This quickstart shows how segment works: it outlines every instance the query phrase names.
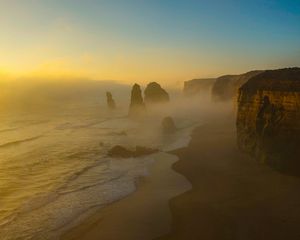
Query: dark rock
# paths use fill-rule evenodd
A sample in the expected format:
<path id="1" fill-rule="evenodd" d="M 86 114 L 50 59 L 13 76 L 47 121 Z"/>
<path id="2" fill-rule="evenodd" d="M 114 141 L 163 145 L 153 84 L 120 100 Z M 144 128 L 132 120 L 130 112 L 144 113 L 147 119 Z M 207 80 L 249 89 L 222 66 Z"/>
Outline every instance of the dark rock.
<path id="1" fill-rule="evenodd" d="M 146 104 L 161 103 L 169 102 L 170 98 L 169 99 L 169 94 L 157 83 L 156 82 L 152 82 L 148 84 L 144 92 L 145 96 L 145 102 Z"/>
<path id="2" fill-rule="evenodd" d="M 123 158 L 138 157 L 148 155 L 154 153 L 158 151 L 157 149 L 148 148 L 140 146 L 136 146 L 136 149 L 134 150 L 130 150 L 122 146 L 118 145 L 108 151 L 108 156 L 118 158 Z"/>
<path id="3" fill-rule="evenodd" d="M 240 88 L 238 97 L 237 128 L 237 135 L 238 145 L 241 150 L 248 153 L 261 162 L 269 165 L 281 171 L 300 174 L 300 104 L 300 68 L 291 68 L 289 69 L 283 69 L 268 71 L 253 77 Z"/>
<path id="4" fill-rule="evenodd" d="M 106 92 L 107 101 L 107 105 L 109 108 L 110 109 L 114 109 L 116 108 L 116 104 L 112 96 L 111 92 Z"/>
<path id="5" fill-rule="evenodd" d="M 123 158 L 128 158 L 133 156 L 133 151 L 126 149 L 126 148 L 119 145 L 118 145 L 116 146 L 115 146 L 111 149 L 108 151 L 108 156 L 112 157 Z"/>
<path id="6" fill-rule="evenodd" d="M 172 118 L 170 117 L 165 117 L 162 121 L 162 128 L 164 133 L 168 134 L 176 132 L 176 130 L 177 130 L 174 122 Z"/>
<path id="7" fill-rule="evenodd" d="M 135 149 L 134 156 L 137 157 L 147 155 L 157 152 L 158 152 L 158 149 L 154 149 L 141 146 L 136 146 L 136 151 Z"/>
<path id="8" fill-rule="evenodd" d="M 131 94 L 131 98 L 129 112 L 129 116 L 134 118 L 137 117 L 142 116 L 145 112 L 145 105 L 143 100 L 142 93 L 140 86 L 138 84 L 134 84 L 134 85 L 132 88 Z"/>

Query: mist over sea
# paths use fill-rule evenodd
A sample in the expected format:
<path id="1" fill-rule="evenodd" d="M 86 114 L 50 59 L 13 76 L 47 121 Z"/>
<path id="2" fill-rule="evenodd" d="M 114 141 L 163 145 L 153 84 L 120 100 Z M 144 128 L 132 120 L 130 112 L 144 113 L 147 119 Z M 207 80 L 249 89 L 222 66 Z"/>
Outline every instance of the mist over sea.
<path id="1" fill-rule="evenodd" d="M 127 118 L 130 93 L 130 86 L 109 82 L 78 82 L 71 83 L 18 84 L 6 86 L 6 96 L 1 98 L 2 106 L 0 113 L 0 225 L 1 239 L 56 239 L 65 229 L 99 208 L 122 198 L 136 190 L 136 181 L 139 177 L 147 175 L 147 170 L 154 160 L 152 155 L 140 158 L 114 159 L 106 157 L 107 151 L 117 144 L 127 147 L 144 146 L 154 148 L 158 148 L 162 151 L 171 150 L 188 145 L 191 131 L 200 122 L 201 116 L 196 115 L 195 107 L 181 99 L 181 94 L 175 91 L 171 93 L 171 101 L 176 102 L 159 108 L 148 110 L 148 116 L 142 121 L 133 121 Z M 179 130 L 175 135 L 166 136 L 161 133 L 161 119 L 169 114 L 174 118 Z M 112 91 L 118 107 L 114 112 L 109 111 L 106 106 L 105 91 Z"/>

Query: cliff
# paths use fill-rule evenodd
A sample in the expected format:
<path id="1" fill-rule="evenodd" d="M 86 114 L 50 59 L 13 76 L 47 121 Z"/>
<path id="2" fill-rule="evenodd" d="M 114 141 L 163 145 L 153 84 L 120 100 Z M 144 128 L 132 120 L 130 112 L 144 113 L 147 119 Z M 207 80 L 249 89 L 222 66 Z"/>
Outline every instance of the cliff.
<path id="1" fill-rule="evenodd" d="M 237 93 L 239 88 L 251 78 L 263 72 L 264 71 L 251 71 L 246 73 L 238 75 L 227 75 L 217 78 L 212 88 L 212 99 L 215 101 L 226 101 L 234 99 Z"/>
<path id="2" fill-rule="evenodd" d="M 211 92 L 211 89 L 214 84 L 216 79 L 214 78 L 209 78 L 207 79 L 195 79 L 187 81 L 184 82 L 184 87 L 183 92 L 185 96 L 193 96 L 201 94 L 203 94 Z"/>
<path id="3" fill-rule="evenodd" d="M 299 174 L 300 172 L 300 68 L 283 69 L 266 71 L 252 78 L 239 89 L 238 94 L 237 131 L 237 138 L 239 148 L 255 157 L 256 159 L 277 169 L 285 172 Z"/>
<path id="4" fill-rule="evenodd" d="M 145 98 L 145 103 L 148 104 L 162 103 L 169 102 L 170 98 L 169 99 L 169 95 L 158 83 L 154 82 L 152 82 L 148 84 L 144 92 Z"/>

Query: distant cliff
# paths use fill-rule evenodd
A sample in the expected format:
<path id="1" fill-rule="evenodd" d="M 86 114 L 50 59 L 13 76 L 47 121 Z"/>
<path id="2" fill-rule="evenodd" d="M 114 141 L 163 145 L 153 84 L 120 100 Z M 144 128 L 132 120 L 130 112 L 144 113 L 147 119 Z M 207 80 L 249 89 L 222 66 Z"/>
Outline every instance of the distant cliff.
<path id="1" fill-rule="evenodd" d="M 239 89 L 238 97 L 237 128 L 237 135 L 238 145 L 240 149 L 250 154 L 260 161 L 264 163 L 268 164 L 277 169 L 291 173 L 300 173 L 300 68 L 285 69 L 266 71 L 253 77 Z"/>
<path id="2" fill-rule="evenodd" d="M 215 101 L 224 101 L 233 100 L 237 93 L 239 88 L 251 78 L 263 72 L 264 71 L 251 71 L 246 73 L 238 75 L 227 75 L 217 78 L 212 88 L 212 99 Z"/>
<path id="3" fill-rule="evenodd" d="M 193 96 L 205 93 L 210 93 L 212 87 L 215 82 L 216 79 L 214 78 L 209 78 L 205 79 L 195 79 L 187 81 L 184 82 L 184 87 L 183 92 L 185 96 Z"/>

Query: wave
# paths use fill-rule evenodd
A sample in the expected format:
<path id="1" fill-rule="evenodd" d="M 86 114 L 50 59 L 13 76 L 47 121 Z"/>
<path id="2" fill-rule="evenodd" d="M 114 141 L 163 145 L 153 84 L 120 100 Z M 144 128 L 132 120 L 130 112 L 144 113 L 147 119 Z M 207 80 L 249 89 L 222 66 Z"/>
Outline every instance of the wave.
<path id="1" fill-rule="evenodd" d="M 99 120 L 84 124 L 78 124 L 76 125 L 69 122 L 68 122 L 61 124 L 54 129 L 59 130 L 74 129 L 78 129 L 92 127 L 97 125 L 100 124 L 113 120 L 120 119 L 124 119 L 128 117 L 126 116 L 122 116 L 118 117 L 113 117 L 107 118 L 103 120 L 99 121 Z M 111 129 L 109 128 L 103 128 L 106 129 Z"/>
<path id="2" fill-rule="evenodd" d="M 20 128 L 16 127 L 15 128 L 11 128 L 3 129 L 0 130 L 0 133 L 8 132 L 17 130 Z"/>
<path id="3" fill-rule="evenodd" d="M 84 175 L 87 171 L 91 170 L 95 173 L 101 175 L 100 169 L 92 169 L 101 166 L 102 163 L 94 164 L 75 174 L 64 183 L 61 187 L 50 193 L 37 195 L 26 203 L 12 215 L 6 219 L 5 223 L 0 225 L 0 231 L 10 239 L 17 239 L 14 237 L 22 237 L 22 239 L 40 239 L 42 232 L 48 235 L 47 239 L 56 239 L 60 235 L 60 231 L 82 215 L 93 208 L 97 209 L 118 200 L 123 198 L 136 190 L 136 183 L 135 179 L 140 176 L 145 175 L 144 171 L 145 163 L 140 159 L 128 159 L 120 162 L 116 159 L 106 158 L 106 161 L 116 162 L 111 164 L 113 169 L 109 169 L 108 175 L 103 178 L 100 182 L 93 181 L 88 184 L 83 180 L 84 184 L 79 186 L 75 185 L 75 189 L 72 183 Z M 14 229 L 17 224 L 19 226 L 18 230 Z M 47 226 L 42 225 L 47 221 Z M 71 181 L 71 186 L 68 185 Z"/>
<path id="4" fill-rule="evenodd" d="M 105 181 L 103 181 L 99 183 L 91 183 L 88 187 L 88 185 L 77 188 L 79 189 L 69 190 L 65 190 L 67 189 L 69 184 L 73 182 L 77 179 L 79 178 L 87 172 L 92 169 L 100 166 L 106 163 L 109 160 L 106 158 L 102 158 L 96 162 L 79 170 L 75 172 L 70 176 L 66 179 L 65 179 L 63 183 L 53 191 L 51 192 L 37 194 L 33 196 L 18 209 L 16 209 L 15 213 L 7 217 L 7 220 L 3 221 L 3 219 L 1 220 L 0 225 L 1 226 L 6 224 L 10 222 L 9 220 L 15 219 L 11 216 L 15 216 L 17 215 L 26 213 L 44 206 L 53 201 L 61 195 L 74 192 L 91 187 L 102 184 L 104 184 L 111 180 L 112 181 L 119 178 L 120 177 L 114 177 Z"/>
<path id="5" fill-rule="evenodd" d="M 72 190 L 68 190 L 62 191 L 58 194 L 61 195 L 68 194 L 78 192 L 86 189 L 89 188 L 104 184 L 108 183 L 109 182 L 117 180 L 125 176 L 126 174 L 127 173 L 123 173 L 114 177 L 112 177 L 108 179 L 102 180 L 104 181 L 89 184 L 83 185 L 82 186 Z"/>
<path id="6" fill-rule="evenodd" d="M 16 209 L 9 215 L 1 220 L 0 225 L 0 227 L 3 227 L 7 225 L 12 223 L 16 218 L 21 216 L 29 212 L 36 210 L 45 206 L 56 200 L 62 195 L 69 193 L 67 192 L 63 192 L 63 189 L 66 188 L 69 183 L 77 179 L 78 178 L 87 171 L 92 168 L 98 166 L 96 165 L 100 164 L 98 161 L 98 163 L 88 166 L 73 174 L 67 179 L 65 181 L 62 185 L 55 190 L 51 192 L 37 194 L 24 203 L 22 205 L 20 208 Z"/>
<path id="7" fill-rule="evenodd" d="M 62 183 L 50 192 L 37 194 L 30 199 L 18 209 L 0 225 L 4 234 L 7 233 L 8 239 L 15 239 L 14 236 L 21 236 L 22 239 L 30 239 L 24 236 L 39 237 L 42 232 L 49 234 L 49 239 L 57 239 L 51 236 L 58 236 L 60 231 L 67 226 L 81 215 L 92 209 L 101 207 L 123 198 L 136 190 L 136 178 L 147 175 L 147 167 L 150 155 L 146 161 L 140 158 L 132 159 L 124 159 L 120 160 L 103 157 L 103 149 L 93 152 L 89 149 L 79 152 L 70 152 L 62 157 L 71 159 L 75 158 L 81 159 L 86 155 L 95 158 L 93 163 L 84 164 L 80 170 L 69 172 L 69 176 L 64 178 Z M 110 118 L 100 121 L 90 121 L 87 123 L 78 123 L 66 122 L 56 127 L 55 130 L 73 129 L 93 127 L 104 127 L 108 124 L 101 125 L 101 124 L 119 118 Z M 169 149 L 181 147 L 187 145 L 189 141 L 190 129 L 197 124 L 192 123 L 178 129 L 178 133 L 175 138 L 179 137 L 180 140 L 169 142 L 168 147 Z M 132 137 L 127 125 L 119 130 L 116 131 L 114 125 L 120 126 L 113 123 L 111 128 L 107 127 L 108 131 L 101 133 L 103 137 L 107 135 L 118 136 L 124 136 L 128 130 L 128 136 Z M 43 135 L 33 137 L 10 142 L 0 145 L 0 148 L 10 147 L 35 140 L 45 136 L 45 131 Z M 109 144 L 116 145 L 115 140 Z M 48 223 L 43 226 L 43 221 Z M 16 231 L 15 226 L 20 226 Z M 145 144 L 146 147 L 149 141 Z"/>
<path id="8" fill-rule="evenodd" d="M 42 135 L 38 135 L 40 136 L 37 136 L 29 138 L 18 140 L 5 143 L 0 145 L 0 148 L 12 147 L 13 146 L 19 145 L 26 142 L 30 142 L 38 139 L 44 136 Z"/>

